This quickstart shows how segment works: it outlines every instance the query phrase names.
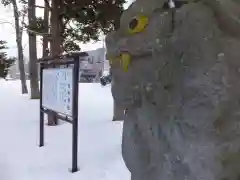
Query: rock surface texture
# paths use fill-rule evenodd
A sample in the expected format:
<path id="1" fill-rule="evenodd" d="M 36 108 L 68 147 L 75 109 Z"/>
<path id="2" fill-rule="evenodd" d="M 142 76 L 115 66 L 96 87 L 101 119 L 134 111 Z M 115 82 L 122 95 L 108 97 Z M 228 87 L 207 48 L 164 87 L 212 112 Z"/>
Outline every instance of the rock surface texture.
<path id="1" fill-rule="evenodd" d="M 132 180 L 240 180 L 240 174 L 240 48 L 240 2 L 236 0 L 220 0 L 176 1 L 174 9 L 170 9 L 166 0 L 137 0 L 122 14 L 120 27 L 117 31 L 109 33 L 106 38 L 107 54 L 112 63 L 111 67 L 113 78 L 112 93 L 116 102 L 125 108 L 122 148 L 123 158 L 131 174 Z M 131 58 L 128 71 L 124 71 L 122 67 L 124 63 L 120 60 L 122 53 L 128 53 Z M 142 21 L 143 25 L 135 31 L 129 31 Z"/>

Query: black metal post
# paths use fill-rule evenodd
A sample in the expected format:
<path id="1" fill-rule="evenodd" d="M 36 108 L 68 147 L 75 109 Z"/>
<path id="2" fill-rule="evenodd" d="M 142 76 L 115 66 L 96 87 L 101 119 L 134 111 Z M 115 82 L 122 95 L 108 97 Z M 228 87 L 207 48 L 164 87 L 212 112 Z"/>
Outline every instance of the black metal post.
<path id="1" fill-rule="evenodd" d="M 42 105 L 42 96 L 43 80 L 43 64 L 40 63 L 40 132 L 39 147 L 45 146 L 44 145 L 44 113 Z"/>
<path id="2" fill-rule="evenodd" d="M 77 172 L 78 170 L 78 92 L 79 86 L 78 88 L 79 76 L 79 59 L 75 57 L 74 61 L 73 74 L 73 98 L 72 96 L 73 104 L 72 117 L 73 121 L 72 126 L 73 130 L 72 131 L 72 173 Z"/>

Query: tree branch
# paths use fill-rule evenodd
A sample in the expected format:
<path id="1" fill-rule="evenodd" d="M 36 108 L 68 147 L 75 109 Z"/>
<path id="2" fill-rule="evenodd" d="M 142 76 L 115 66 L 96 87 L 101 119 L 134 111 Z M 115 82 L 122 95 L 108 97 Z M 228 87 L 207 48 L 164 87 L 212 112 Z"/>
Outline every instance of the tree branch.
<path id="1" fill-rule="evenodd" d="M 26 29 L 28 33 L 32 33 L 40 36 L 45 36 L 50 37 L 53 36 L 49 33 L 43 33 L 39 32 L 29 29 L 26 28 Z"/>
<path id="2" fill-rule="evenodd" d="M 45 9 L 44 8 L 46 7 L 38 5 L 34 5 L 34 7 L 39 8 Z"/>
<path id="3" fill-rule="evenodd" d="M 51 9 L 50 4 L 48 0 L 44 0 L 46 6 L 50 9 Z"/>
<path id="4" fill-rule="evenodd" d="M 45 4 L 47 7 L 48 8 L 51 10 L 51 8 L 49 4 L 48 0 L 44 0 Z M 35 5 L 33 6 L 36 8 L 42 8 L 43 10 L 44 6 L 36 5 Z M 28 3 L 28 1 L 24 0 L 21 1 L 26 4 Z"/>

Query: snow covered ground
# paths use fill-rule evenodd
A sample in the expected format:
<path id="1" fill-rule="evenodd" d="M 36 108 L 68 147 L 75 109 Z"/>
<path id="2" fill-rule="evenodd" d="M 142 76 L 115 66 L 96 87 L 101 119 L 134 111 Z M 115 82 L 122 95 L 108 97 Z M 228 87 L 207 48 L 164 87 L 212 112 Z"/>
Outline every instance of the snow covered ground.
<path id="1" fill-rule="evenodd" d="M 38 147 L 39 127 L 39 100 L 30 100 L 28 96 L 20 95 L 20 81 L 7 81 L 0 80 L 0 180 L 130 180 L 130 175 L 123 162 L 121 155 L 121 140 L 122 122 L 112 122 L 112 99 L 109 86 L 103 88 L 98 84 L 80 84 L 79 101 L 79 146 L 78 159 L 80 171 L 73 174 L 69 172 L 71 165 L 71 125 L 68 123 L 62 123 L 61 125 L 54 127 L 45 126 L 45 146 L 41 148 Z"/>

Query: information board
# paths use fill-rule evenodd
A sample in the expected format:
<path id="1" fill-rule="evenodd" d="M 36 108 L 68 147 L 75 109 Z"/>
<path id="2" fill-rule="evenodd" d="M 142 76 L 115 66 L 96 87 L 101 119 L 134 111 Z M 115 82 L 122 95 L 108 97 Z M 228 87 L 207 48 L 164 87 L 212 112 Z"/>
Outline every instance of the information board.
<path id="1" fill-rule="evenodd" d="M 72 108 L 73 98 L 72 100 L 73 94 L 73 68 L 50 68 L 48 69 L 43 69 L 42 80 L 43 80 L 42 85 L 42 106 L 45 108 L 64 114 L 68 116 L 72 116 Z"/>

